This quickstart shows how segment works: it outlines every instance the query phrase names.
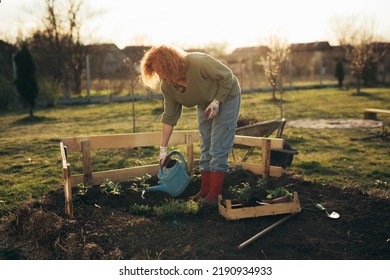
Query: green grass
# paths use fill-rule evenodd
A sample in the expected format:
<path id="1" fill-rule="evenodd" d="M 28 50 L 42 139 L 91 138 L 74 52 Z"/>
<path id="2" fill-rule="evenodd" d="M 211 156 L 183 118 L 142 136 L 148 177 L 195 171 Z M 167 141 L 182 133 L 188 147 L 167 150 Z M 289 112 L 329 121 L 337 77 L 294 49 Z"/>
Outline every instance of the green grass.
<path id="1" fill-rule="evenodd" d="M 53 109 L 39 109 L 35 111 L 36 119 L 32 121 L 26 118 L 28 112 L 22 111 L 0 114 L 0 215 L 13 210 L 19 205 L 31 199 L 38 199 L 51 189 L 58 188 L 62 183 L 61 164 L 59 150 L 60 139 L 75 136 L 101 134 L 132 133 L 132 103 L 113 103 L 111 104 L 96 104 L 58 107 Z M 313 180 L 342 187 L 355 187 L 376 195 L 388 196 L 389 190 L 390 173 L 388 166 L 390 155 L 389 142 L 377 138 L 367 141 L 351 141 L 351 138 L 361 138 L 381 132 L 377 129 L 354 129 L 346 130 L 326 129 L 320 130 L 293 128 L 287 126 L 284 131 L 284 137 L 293 148 L 299 150 L 300 154 L 294 157 L 293 163 L 289 169 L 303 176 L 308 180 Z M 284 116 L 288 121 L 304 118 L 351 118 L 362 119 L 364 108 L 371 107 L 390 109 L 390 89 L 375 88 L 365 89 L 363 95 L 353 96 L 350 91 L 332 89 L 290 91 L 284 92 Z M 94 152 L 92 165 L 95 171 L 156 163 L 158 155 L 158 147 L 143 149 L 103 150 Z M 257 93 L 242 95 L 241 114 L 246 116 L 253 115 L 259 120 L 268 120 L 281 117 L 279 107 L 270 101 L 271 93 Z M 160 118 L 162 102 L 159 100 L 145 101 L 136 102 L 136 132 L 144 132 L 159 131 L 161 127 Z M 195 108 L 186 109 L 176 129 L 197 129 Z M 80 158 L 75 155 L 70 155 L 70 161 L 75 172 L 82 172 Z M 389 123 L 390 116 L 378 115 L 381 119 Z M 249 160 L 258 160 L 255 153 Z"/>

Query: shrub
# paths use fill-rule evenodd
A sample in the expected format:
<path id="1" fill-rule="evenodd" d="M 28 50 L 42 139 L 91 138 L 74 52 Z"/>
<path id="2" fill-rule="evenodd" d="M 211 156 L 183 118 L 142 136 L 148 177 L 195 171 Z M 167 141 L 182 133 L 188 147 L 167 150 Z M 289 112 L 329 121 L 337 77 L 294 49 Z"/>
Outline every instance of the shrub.
<path id="1" fill-rule="evenodd" d="M 0 76 L 0 109 L 3 110 L 7 110 L 9 105 L 15 100 L 15 94 L 14 89 L 11 82 L 4 78 L 5 77 Z"/>
<path id="2" fill-rule="evenodd" d="M 58 85 L 52 79 L 48 78 L 40 78 L 39 81 L 39 88 L 40 90 L 39 99 L 44 101 L 46 105 L 46 107 L 54 107 L 57 100 L 60 94 L 60 90 Z"/>
<path id="3" fill-rule="evenodd" d="M 16 70 L 17 76 L 15 81 L 15 85 L 20 95 L 29 107 L 29 111 L 30 117 L 33 117 L 33 109 L 35 106 L 37 97 L 39 92 L 38 85 L 36 77 L 36 67 L 35 63 L 26 43 L 24 43 L 19 51 L 15 55 L 14 59 L 16 66 Z"/>

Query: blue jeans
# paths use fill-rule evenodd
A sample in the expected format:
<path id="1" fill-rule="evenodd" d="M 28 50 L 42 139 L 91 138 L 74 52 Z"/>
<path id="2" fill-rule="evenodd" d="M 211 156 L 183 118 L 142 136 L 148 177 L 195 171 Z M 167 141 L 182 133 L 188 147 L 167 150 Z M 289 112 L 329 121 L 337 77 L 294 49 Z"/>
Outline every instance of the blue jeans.
<path id="1" fill-rule="evenodd" d="M 232 149 L 240 106 L 241 97 L 239 96 L 220 104 L 219 115 L 213 119 L 209 120 L 205 119 L 205 111 L 197 106 L 198 124 L 201 138 L 200 142 L 201 142 L 200 150 L 201 154 L 199 163 L 201 171 L 224 172 L 228 171 L 228 156 Z"/>

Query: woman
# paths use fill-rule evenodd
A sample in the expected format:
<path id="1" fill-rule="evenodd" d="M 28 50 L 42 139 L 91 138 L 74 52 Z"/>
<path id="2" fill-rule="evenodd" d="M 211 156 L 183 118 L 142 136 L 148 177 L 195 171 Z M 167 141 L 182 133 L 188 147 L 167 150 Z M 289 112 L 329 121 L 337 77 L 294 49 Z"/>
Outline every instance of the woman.
<path id="1" fill-rule="evenodd" d="M 227 66 L 207 54 L 195 52 L 191 53 L 171 46 L 164 45 L 151 48 L 144 56 L 141 63 L 141 75 L 145 86 L 156 90 L 160 84 L 164 99 L 164 111 L 162 115 L 162 136 L 160 150 L 160 166 L 167 155 L 167 148 L 173 129 L 177 124 L 182 112 L 182 106 L 189 107 L 197 106 L 198 125 L 201 138 L 201 145 L 200 149 L 201 155 L 199 163 L 201 172 L 201 190 L 192 198 L 197 201 L 199 200 L 207 204 L 213 204 L 222 191 L 223 183 L 228 166 L 228 157 L 232 148 L 240 105 L 240 99 L 241 91 L 238 80 Z"/>

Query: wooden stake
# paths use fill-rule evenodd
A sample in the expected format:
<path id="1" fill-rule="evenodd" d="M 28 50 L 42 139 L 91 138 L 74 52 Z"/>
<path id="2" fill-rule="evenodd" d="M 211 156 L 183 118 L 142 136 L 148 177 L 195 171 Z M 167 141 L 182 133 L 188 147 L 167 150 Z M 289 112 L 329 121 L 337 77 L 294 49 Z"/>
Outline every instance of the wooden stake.
<path id="1" fill-rule="evenodd" d="M 67 168 L 64 170 L 65 178 L 64 190 L 65 200 L 65 210 L 66 214 L 68 214 L 70 219 L 72 219 L 74 218 L 73 214 L 73 210 L 72 191 L 72 180 L 70 164 L 67 164 Z"/>
<path id="2" fill-rule="evenodd" d="M 264 138 L 264 143 L 262 149 L 262 161 L 263 173 L 262 171 L 263 178 L 269 178 L 270 174 L 270 160 L 271 144 L 271 140 L 268 138 Z"/>

